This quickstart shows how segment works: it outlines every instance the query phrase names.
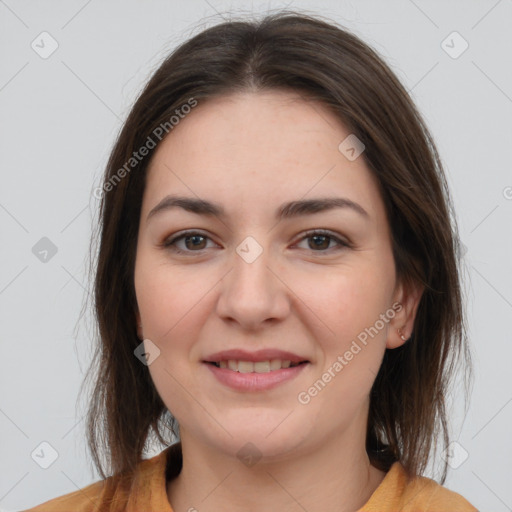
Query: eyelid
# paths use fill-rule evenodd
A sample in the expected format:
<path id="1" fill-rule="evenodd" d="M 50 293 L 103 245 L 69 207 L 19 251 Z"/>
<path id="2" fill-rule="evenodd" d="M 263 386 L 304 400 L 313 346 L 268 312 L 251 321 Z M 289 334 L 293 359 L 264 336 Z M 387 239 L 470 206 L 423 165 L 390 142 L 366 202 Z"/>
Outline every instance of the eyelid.
<path id="1" fill-rule="evenodd" d="M 353 247 L 353 244 L 349 241 L 340 237 L 335 233 L 326 229 L 318 228 L 308 230 L 302 233 L 298 239 L 294 242 L 294 246 L 302 241 L 315 235 L 326 236 L 335 241 L 338 245 L 338 247 L 328 248 L 330 249 L 316 251 L 311 249 L 308 250 L 313 253 L 324 254 L 330 253 L 334 250 L 341 250 Z M 209 240 L 213 241 L 209 235 L 199 230 L 186 230 L 173 235 L 172 235 L 164 240 L 160 245 L 165 248 L 179 254 L 195 254 L 202 255 L 206 249 L 202 249 L 197 251 L 183 250 L 176 248 L 175 243 L 188 236 L 199 235 Z"/>
<path id="2" fill-rule="evenodd" d="M 200 235 L 209 240 L 213 241 L 211 237 L 206 233 L 205 233 L 200 230 L 185 230 L 166 238 L 159 246 L 177 253 L 186 254 L 192 254 L 196 253 L 201 254 L 207 249 L 203 249 L 196 251 L 186 251 L 176 248 L 175 243 L 188 236 Z"/>
<path id="3" fill-rule="evenodd" d="M 352 247 L 352 244 L 346 239 L 342 238 L 335 233 L 331 231 L 326 229 L 319 228 L 315 229 L 308 230 L 302 234 L 301 238 L 299 238 L 299 242 L 314 235 L 318 235 L 327 236 L 332 239 L 338 242 L 340 246 L 348 247 Z M 326 251 L 312 251 L 315 252 L 328 252 Z"/>

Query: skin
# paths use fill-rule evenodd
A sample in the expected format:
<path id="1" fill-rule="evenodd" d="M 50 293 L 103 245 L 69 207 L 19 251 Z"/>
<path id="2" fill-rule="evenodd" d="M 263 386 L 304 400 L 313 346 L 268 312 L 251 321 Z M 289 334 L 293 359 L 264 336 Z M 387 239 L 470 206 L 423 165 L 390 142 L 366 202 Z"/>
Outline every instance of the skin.
<path id="1" fill-rule="evenodd" d="M 163 401 L 179 422 L 184 462 L 182 472 L 167 485 L 167 495 L 175 512 L 187 511 L 193 507 L 202 512 L 218 510 L 355 511 L 367 502 L 386 474 L 371 465 L 364 447 L 370 391 L 386 348 L 392 349 L 404 343 L 396 329 L 409 338 L 422 289 L 403 286 L 396 278 L 388 220 L 375 179 L 361 157 L 350 162 L 337 148 L 350 133 L 335 116 L 317 102 L 307 101 L 292 92 L 237 93 L 201 103 L 161 142 L 149 167 L 140 220 L 135 273 L 140 339 L 150 339 L 161 353 L 147 368 Z M 305 356 L 310 362 L 298 376 L 269 391 L 238 392 L 218 382 L 201 360 L 214 352 L 234 347 L 253 351 L 263 348 L 277 348 Z M 404 306 L 307 405 L 298 402 L 298 393 L 309 389 L 365 329 L 373 325 L 397 301 Z M 368 219 L 347 207 L 276 221 L 273 214 L 285 201 L 329 197 L 347 197 L 367 210 Z M 201 216 L 176 207 L 146 219 L 149 212 L 169 193 L 218 202 L 225 207 L 227 218 Z M 176 245 L 188 253 L 180 255 L 161 245 L 173 235 L 191 229 L 200 231 L 197 246 L 182 239 Z M 248 264 L 235 250 L 247 236 L 252 236 L 264 250 L 256 260 Z M 352 246 L 340 247 L 334 238 L 323 240 L 318 250 L 304 232 L 323 228 Z M 250 467 L 241 462 L 236 453 L 250 441 L 262 458 Z"/>

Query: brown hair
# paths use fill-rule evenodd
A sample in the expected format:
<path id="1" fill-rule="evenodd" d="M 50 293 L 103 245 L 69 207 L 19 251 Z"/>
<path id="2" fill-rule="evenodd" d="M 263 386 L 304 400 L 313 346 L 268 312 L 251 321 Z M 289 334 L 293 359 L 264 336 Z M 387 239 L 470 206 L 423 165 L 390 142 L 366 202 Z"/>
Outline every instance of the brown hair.
<path id="1" fill-rule="evenodd" d="M 94 376 L 94 388 L 87 419 L 88 442 L 94 462 L 102 477 L 133 470 L 142 457 L 153 432 L 164 446 L 171 443 L 168 434 L 179 435 L 177 424 L 156 391 L 147 367 L 133 355 L 138 344 L 135 314 L 137 307 L 134 286 L 134 268 L 140 212 L 147 170 L 154 148 L 127 171 L 126 162 L 154 135 L 155 127 L 166 125 L 177 110 L 193 98 L 199 105 L 211 98 L 240 91 L 285 90 L 297 92 L 328 107 L 366 146 L 362 156 L 380 185 L 392 233 L 392 245 L 398 278 L 405 283 L 421 283 L 425 288 L 418 307 L 412 336 L 403 346 L 387 351 L 371 391 L 366 448 L 372 464 L 386 472 L 394 461 L 400 461 L 411 477 L 423 473 L 440 434 L 446 447 L 449 440 L 445 398 L 458 356 L 463 355 L 469 380 L 471 364 L 462 299 L 457 225 L 441 162 L 429 131 L 403 86 L 379 55 L 355 35 L 318 17 L 285 11 L 254 21 L 226 21 L 196 35 L 173 51 L 150 78 L 124 123 L 108 161 L 104 177 L 105 189 L 100 208 L 100 243 L 95 270 L 94 293 L 99 343 L 86 377 Z M 445 481 L 447 470 L 445 462 L 441 483 Z M 106 458 L 106 472 L 101 458 Z"/>

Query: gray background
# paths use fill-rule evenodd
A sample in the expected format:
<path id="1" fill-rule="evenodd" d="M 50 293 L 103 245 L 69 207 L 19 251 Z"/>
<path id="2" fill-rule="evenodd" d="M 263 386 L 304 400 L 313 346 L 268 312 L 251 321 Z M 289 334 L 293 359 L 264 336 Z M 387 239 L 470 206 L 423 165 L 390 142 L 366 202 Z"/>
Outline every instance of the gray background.
<path id="1" fill-rule="evenodd" d="M 464 417 L 461 389 L 457 389 L 450 406 L 455 460 L 445 485 L 460 493 L 481 510 L 512 511 L 511 464 L 512 389 L 509 369 L 512 351 L 509 323 L 512 311 L 512 249 L 510 221 L 512 214 L 512 67 L 512 0 L 488 1 L 356 1 L 232 2 L 192 0 L 186 2 L 86 1 L 45 1 L 0 0 L 0 223 L 2 236 L 0 274 L 1 349 L 4 355 L 0 362 L 0 509 L 17 510 L 75 490 L 98 479 L 88 459 L 84 441 L 83 405 L 76 407 L 78 389 L 91 355 L 90 336 L 85 322 L 76 324 L 89 286 L 86 270 L 90 236 L 98 204 L 91 191 L 97 186 L 115 135 L 142 85 L 164 56 L 178 43 L 227 16 L 286 7 L 318 12 L 349 28 L 380 52 L 410 91 L 432 131 L 446 167 L 466 251 L 463 258 L 467 268 L 466 293 L 472 349 L 475 362 L 475 383 L 468 414 Z M 52 49 L 46 30 L 58 44 L 57 50 L 45 59 L 39 55 Z M 52 450 L 41 442 L 49 443 L 59 456 L 46 470 L 39 466 L 50 462 Z M 48 238 L 58 252 L 37 253 L 49 245 Z M 437 476 L 439 459 L 428 476 Z M 470 45 L 460 56 L 465 41 Z M 31 458 L 34 451 L 45 456 Z M 455 30 L 463 37 L 449 36 Z"/>

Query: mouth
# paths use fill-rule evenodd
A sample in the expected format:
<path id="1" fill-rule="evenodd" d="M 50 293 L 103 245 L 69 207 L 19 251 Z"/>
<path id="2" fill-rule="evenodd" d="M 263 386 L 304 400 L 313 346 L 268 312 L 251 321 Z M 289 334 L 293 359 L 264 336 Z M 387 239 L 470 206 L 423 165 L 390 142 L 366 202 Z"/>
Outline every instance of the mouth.
<path id="1" fill-rule="evenodd" d="M 291 381 L 304 372 L 311 363 L 307 358 L 295 353 L 274 348 L 267 348 L 254 351 L 249 351 L 240 348 L 221 351 L 208 356 L 202 362 L 220 384 L 240 392 L 251 392 L 266 391 Z"/>
<path id="2" fill-rule="evenodd" d="M 238 392 L 261 392 L 268 391 L 295 379 L 306 370 L 311 363 L 306 360 L 292 361 L 288 359 L 272 359 L 256 361 L 250 361 L 242 359 L 221 359 L 217 361 L 203 361 L 204 366 L 208 369 L 216 380 L 223 385 Z"/>
<path id="3" fill-rule="evenodd" d="M 229 360 L 211 361 L 203 361 L 206 363 L 214 366 L 218 368 L 226 369 L 241 373 L 268 373 L 288 368 L 292 368 L 309 363 L 307 360 L 295 362 L 290 360 L 274 359 L 259 361 L 252 361 L 228 359 Z"/>

